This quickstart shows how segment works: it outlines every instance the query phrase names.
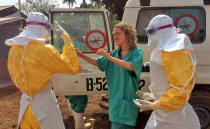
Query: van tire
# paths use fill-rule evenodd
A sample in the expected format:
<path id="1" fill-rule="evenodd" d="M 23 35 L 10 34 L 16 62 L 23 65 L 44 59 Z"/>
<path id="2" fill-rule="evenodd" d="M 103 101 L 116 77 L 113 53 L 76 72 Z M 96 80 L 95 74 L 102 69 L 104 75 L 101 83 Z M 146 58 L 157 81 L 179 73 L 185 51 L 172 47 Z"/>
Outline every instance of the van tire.
<path id="1" fill-rule="evenodd" d="M 190 101 L 189 101 L 192 105 L 196 113 L 199 118 L 201 125 L 201 127 L 202 129 L 206 129 L 210 128 L 210 91 L 196 90 L 197 91 L 193 91 Z"/>

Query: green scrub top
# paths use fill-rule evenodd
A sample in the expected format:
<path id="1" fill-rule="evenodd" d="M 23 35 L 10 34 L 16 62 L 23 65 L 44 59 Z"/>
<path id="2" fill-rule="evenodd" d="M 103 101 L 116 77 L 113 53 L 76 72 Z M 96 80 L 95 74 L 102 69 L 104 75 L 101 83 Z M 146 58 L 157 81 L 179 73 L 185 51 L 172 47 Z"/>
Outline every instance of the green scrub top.
<path id="1" fill-rule="evenodd" d="M 138 98 L 136 94 L 137 89 L 138 91 L 140 80 L 140 75 L 142 68 L 142 56 L 143 54 L 141 49 L 137 47 L 136 47 L 131 50 L 121 59 L 130 63 L 134 71 L 130 71 L 123 68 L 109 61 L 105 58 L 102 56 L 98 57 L 97 60 L 98 67 L 101 71 L 105 71 L 106 78 L 108 86 L 109 104 L 109 117 L 110 121 L 115 122 L 116 122 L 128 125 L 135 126 L 138 113 L 139 109 L 133 102 L 134 99 Z M 121 50 L 114 50 L 109 54 L 113 57 L 120 59 L 119 55 Z"/>

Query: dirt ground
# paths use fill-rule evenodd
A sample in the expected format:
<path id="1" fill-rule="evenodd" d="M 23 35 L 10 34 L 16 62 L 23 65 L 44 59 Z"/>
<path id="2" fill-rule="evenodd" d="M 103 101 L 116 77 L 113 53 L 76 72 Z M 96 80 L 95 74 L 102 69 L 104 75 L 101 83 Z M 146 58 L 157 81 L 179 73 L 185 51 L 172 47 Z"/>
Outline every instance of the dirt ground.
<path id="1" fill-rule="evenodd" d="M 16 87 L 12 86 L 8 86 L 6 87 L 0 88 L 0 129 L 16 129 L 17 125 L 18 114 L 19 108 L 19 102 L 21 93 Z M 85 111 L 85 115 L 87 120 L 91 123 L 91 119 L 95 119 L 94 125 L 93 129 L 110 129 L 111 122 L 109 121 L 108 116 L 108 110 L 106 110 L 102 108 L 98 105 L 100 98 L 101 100 L 101 95 L 90 95 L 92 96 L 88 96 L 88 105 Z M 67 104 L 67 100 L 63 97 L 59 97 L 58 101 L 62 114 L 64 122 L 66 129 L 74 129 L 74 121 L 71 110 L 70 111 Z M 144 126 L 148 118 L 148 115 L 145 116 L 139 115 L 143 117 L 138 117 L 137 125 L 134 129 L 143 129 Z"/>

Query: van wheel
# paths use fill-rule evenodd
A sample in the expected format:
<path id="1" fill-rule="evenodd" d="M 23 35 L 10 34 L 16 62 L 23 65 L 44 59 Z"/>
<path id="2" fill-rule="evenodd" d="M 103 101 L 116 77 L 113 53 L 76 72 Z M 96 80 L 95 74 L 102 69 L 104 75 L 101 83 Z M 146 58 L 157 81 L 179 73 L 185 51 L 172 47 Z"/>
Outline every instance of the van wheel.
<path id="1" fill-rule="evenodd" d="M 210 127 L 210 92 L 208 91 L 193 91 L 190 101 L 190 102 L 192 105 L 196 113 L 199 118 L 201 126 L 202 129 L 206 129 Z"/>

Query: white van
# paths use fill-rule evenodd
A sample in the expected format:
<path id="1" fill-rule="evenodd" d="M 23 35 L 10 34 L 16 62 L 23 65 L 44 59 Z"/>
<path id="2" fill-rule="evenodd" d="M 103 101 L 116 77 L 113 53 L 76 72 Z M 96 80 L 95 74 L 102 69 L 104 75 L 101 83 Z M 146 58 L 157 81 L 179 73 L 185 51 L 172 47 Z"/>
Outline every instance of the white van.
<path id="1" fill-rule="evenodd" d="M 125 7 L 122 21 L 126 22 L 136 29 L 138 36 L 138 45 L 143 51 L 144 58 L 143 56 L 144 64 L 141 76 L 140 89 L 147 91 L 150 84 L 149 73 L 149 58 L 152 49 L 147 46 L 147 38 L 144 31 L 152 17 L 153 17 L 159 14 L 165 14 L 170 16 L 174 20 L 174 24 L 182 30 L 181 32 L 187 34 L 190 38 L 195 49 L 197 61 L 197 72 L 196 85 L 193 91 L 190 101 L 199 117 L 203 129 L 210 128 L 210 37 L 207 36 L 210 35 L 210 0 L 129 0 Z M 108 11 L 101 9 L 55 9 L 51 11 L 50 16 L 52 24 L 56 20 L 71 36 L 74 46 L 90 56 L 97 57 L 95 50 L 101 47 L 110 51 L 114 50 L 114 46 L 111 34 L 111 25 L 109 20 Z M 91 65 L 80 59 L 79 61 L 80 65 L 80 70 L 79 74 L 75 75 L 55 74 L 53 77 L 53 84 L 58 86 L 54 89 L 57 95 L 70 95 L 95 94 L 101 94 L 106 93 L 108 89 L 104 74 L 105 73 L 100 72 L 97 67 Z M 63 41 L 60 38 L 53 34 L 53 44 L 62 52 Z"/>

